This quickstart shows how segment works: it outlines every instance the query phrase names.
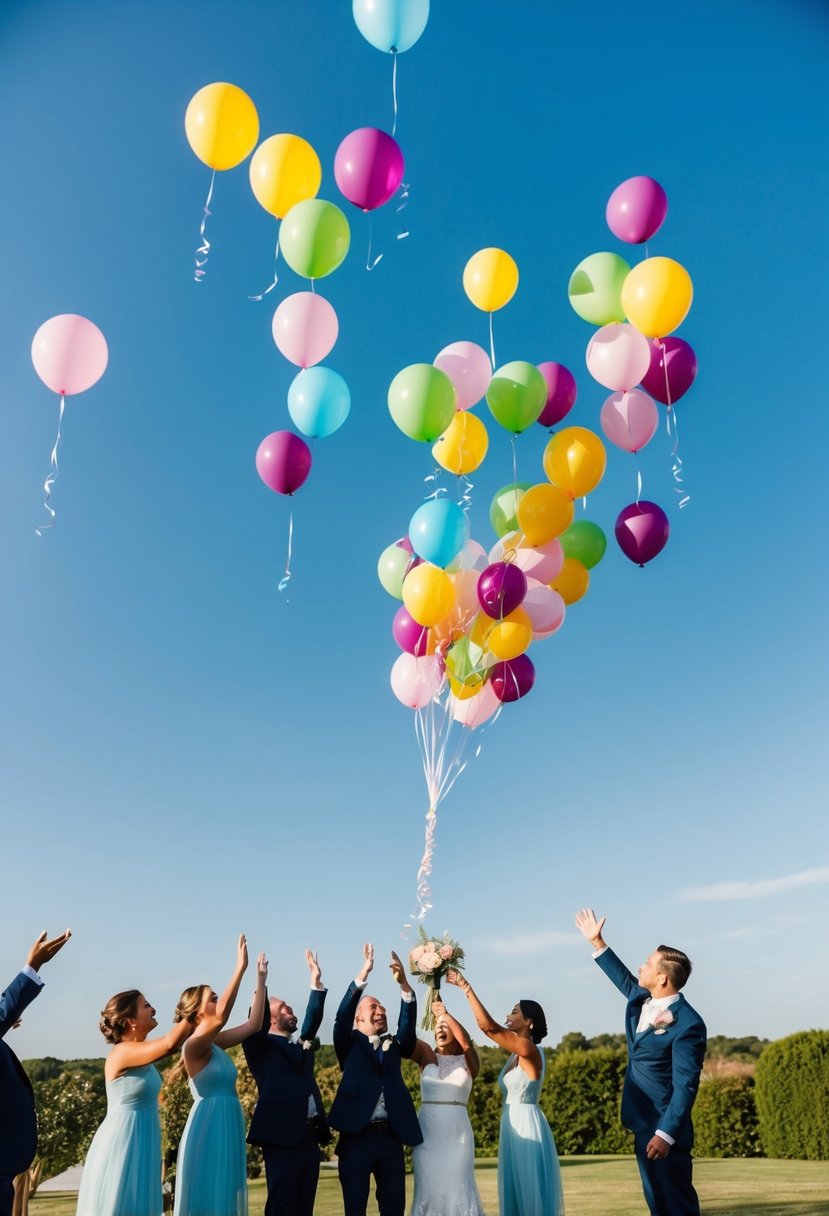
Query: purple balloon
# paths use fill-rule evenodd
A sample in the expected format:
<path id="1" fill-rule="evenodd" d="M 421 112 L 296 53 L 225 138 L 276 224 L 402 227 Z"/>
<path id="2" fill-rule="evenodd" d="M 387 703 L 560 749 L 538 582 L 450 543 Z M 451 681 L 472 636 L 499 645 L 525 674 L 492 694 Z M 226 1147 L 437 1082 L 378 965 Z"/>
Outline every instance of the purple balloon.
<path id="1" fill-rule="evenodd" d="M 428 652 L 428 628 L 421 625 L 412 618 L 405 607 L 401 606 L 397 611 L 393 620 L 392 629 L 394 640 L 402 650 L 417 657 L 425 656 Z"/>
<path id="2" fill-rule="evenodd" d="M 277 431 L 270 434 L 260 443 L 256 455 L 256 469 L 263 482 L 272 490 L 284 495 L 291 495 L 304 484 L 311 469 L 312 459 L 309 447 L 300 437 L 289 431 Z"/>
<path id="3" fill-rule="evenodd" d="M 480 576 L 477 585 L 478 600 L 483 611 L 489 616 L 495 619 L 501 619 L 509 614 L 522 603 L 527 591 L 527 579 L 522 569 L 513 563 L 497 562 L 488 566 Z"/>
<path id="4" fill-rule="evenodd" d="M 659 183 L 647 176 L 637 176 L 626 180 L 613 191 L 607 204 L 606 217 L 609 228 L 620 239 L 628 243 L 642 244 L 658 231 L 665 219 L 668 205 L 666 193 Z"/>
<path id="5" fill-rule="evenodd" d="M 498 663 L 493 667 L 490 677 L 491 687 L 500 702 L 513 702 L 526 695 L 531 689 L 535 681 L 535 669 L 531 659 L 525 653 L 511 660 Z"/>
<path id="6" fill-rule="evenodd" d="M 649 368 L 641 383 L 643 388 L 654 398 L 664 404 L 675 404 L 688 390 L 694 382 L 698 367 L 696 354 L 690 344 L 678 337 L 666 337 L 661 339 L 650 339 L 651 359 Z"/>
<path id="7" fill-rule="evenodd" d="M 337 149 L 334 164 L 335 181 L 341 192 L 350 202 L 366 211 L 378 208 L 392 197 L 402 181 L 404 170 L 404 160 L 400 147 L 391 136 L 376 128 L 368 127 L 355 130 L 345 137 Z"/>
<path id="8" fill-rule="evenodd" d="M 620 512 L 615 525 L 616 540 L 625 555 L 633 562 L 641 567 L 660 553 L 667 542 L 670 530 L 667 516 L 660 506 L 650 501 L 641 500 L 626 507 Z"/>
<path id="9" fill-rule="evenodd" d="M 572 373 L 564 366 L 556 362 L 545 362 L 538 365 L 538 369 L 542 374 L 547 386 L 547 401 L 537 421 L 544 427 L 552 427 L 566 416 L 574 405 L 577 395 L 577 386 Z"/>

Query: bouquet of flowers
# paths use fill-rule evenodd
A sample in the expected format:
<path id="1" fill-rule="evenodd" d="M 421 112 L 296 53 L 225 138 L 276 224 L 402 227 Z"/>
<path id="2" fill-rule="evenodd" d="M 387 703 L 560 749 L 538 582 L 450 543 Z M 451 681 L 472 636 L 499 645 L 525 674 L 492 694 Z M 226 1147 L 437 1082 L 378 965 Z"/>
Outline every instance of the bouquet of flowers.
<path id="1" fill-rule="evenodd" d="M 441 977 L 450 969 L 459 970 L 463 968 L 464 951 L 460 945 L 446 933 L 440 938 L 428 937 L 422 926 L 419 926 L 420 943 L 408 953 L 409 972 L 430 989 L 421 1025 L 424 1030 L 432 1031 L 436 1023 L 432 1010 L 432 1003 L 439 990 Z"/>

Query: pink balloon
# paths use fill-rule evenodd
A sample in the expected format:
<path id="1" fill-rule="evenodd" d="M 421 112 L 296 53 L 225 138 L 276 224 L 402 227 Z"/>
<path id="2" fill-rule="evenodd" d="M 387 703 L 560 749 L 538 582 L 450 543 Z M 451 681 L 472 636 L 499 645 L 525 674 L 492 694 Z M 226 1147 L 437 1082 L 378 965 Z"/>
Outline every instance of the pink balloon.
<path id="1" fill-rule="evenodd" d="M 606 217 L 609 228 L 620 239 L 628 243 L 640 244 L 646 241 L 659 230 L 666 217 L 668 205 L 666 193 L 660 184 L 648 176 L 637 176 L 626 180 L 613 191 L 607 204 Z"/>
<path id="2" fill-rule="evenodd" d="M 492 366 L 489 354 L 481 347 L 469 341 L 458 341 L 442 349 L 434 361 L 434 365 L 447 374 L 455 387 L 457 396 L 457 409 L 462 410 L 469 409 L 484 398 L 492 377 Z"/>
<path id="3" fill-rule="evenodd" d="M 439 690 L 444 677 L 438 658 L 434 655 L 418 657 L 408 653 L 399 655 L 391 670 L 390 679 L 392 690 L 401 703 L 413 709 L 423 708 L 432 700 Z"/>
<path id="4" fill-rule="evenodd" d="M 312 459 L 309 447 L 300 437 L 289 431 L 277 431 L 268 435 L 259 445 L 255 460 L 257 472 L 264 483 L 272 490 L 284 495 L 291 495 L 304 484 L 311 469 Z"/>
<path id="5" fill-rule="evenodd" d="M 528 579 L 534 579 L 542 583 L 550 583 L 562 570 L 564 559 L 564 552 L 559 540 L 555 538 L 542 545 L 536 546 L 516 545 L 499 540 L 491 551 L 489 557 L 490 562 L 503 562 L 505 552 L 509 552 L 511 561 L 523 570 Z"/>
<path id="6" fill-rule="evenodd" d="M 481 724 L 492 716 L 501 704 L 490 683 L 487 682 L 476 696 L 459 701 L 454 695 L 450 695 L 449 702 L 451 712 L 455 721 L 471 729 Z"/>
<path id="7" fill-rule="evenodd" d="M 60 314 L 46 321 L 37 330 L 32 343 L 31 355 L 35 370 L 43 382 L 56 393 L 71 395 L 81 393 L 96 383 L 104 373 L 108 360 L 108 350 L 106 340 L 98 327 L 86 318 L 75 314 Z"/>
<path id="8" fill-rule="evenodd" d="M 334 172 L 336 183 L 341 192 L 350 202 L 366 211 L 378 208 L 390 199 L 401 183 L 404 171 L 404 160 L 400 147 L 391 136 L 376 128 L 366 127 L 355 130 L 347 135 L 340 144 L 335 155 Z"/>
<path id="9" fill-rule="evenodd" d="M 637 452 L 643 448 L 655 434 L 659 423 L 659 415 L 656 405 L 648 395 L 639 390 L 631 390 L 621 393 L 615 393 L 608 397 L 601 410 L 600 417 L 601 426 L 607 438 L 617 446 L 628 452 Z"/>
<path id="10" fill-rule="evenodd" d="M 480 574 L 488 563 L 487 554 L 483 546 L 473 539 L 469 539 L 457 560 L 459 570 L 466 571 L 476 570 Z"/>
<path id="11" fill-rule="evenodd" d="M 562 596 L 552 588 L 534 580 L 528 580 L 528 591 L 522 606 L 523 610 L 529 615 L 533 630 L 533 640 L 539 640 L 550 636 L 559 629 L 565 617 L 566 607 Z"/>
<path id="12" fill-rule="evenodd" d="M 599 329 L 590 340 L 586 352 L 586 363 L 589 372 L 599 383 L 614 391 L 625 391 L 640 383 L 650 367 L 651 353 L 648 339 L 629 323 L 611 323 Z"/>
<path id="13" fill-rule="evenodd" d="M 338 318 L 332 305 L 323 297 L 310 291 L 303 291 L 290 295 L 279 304 L 273 316 L 272 331 L 275 344 L 285 358 L 304 369 L 317 364 L 325 358 L 334 346 L 338 335 Z"/>
<path id="14" fill-rule="evenodd" d="M 538 365 L 538 369 L 542 374 L 547 385 L 547 401 L 537 421 L 540 425 L 549 428 L 561 421 L 573 407 L 577 396 L 577 387 L 573 375 L 565 366 L 555 362 L 545 362 Z"/>

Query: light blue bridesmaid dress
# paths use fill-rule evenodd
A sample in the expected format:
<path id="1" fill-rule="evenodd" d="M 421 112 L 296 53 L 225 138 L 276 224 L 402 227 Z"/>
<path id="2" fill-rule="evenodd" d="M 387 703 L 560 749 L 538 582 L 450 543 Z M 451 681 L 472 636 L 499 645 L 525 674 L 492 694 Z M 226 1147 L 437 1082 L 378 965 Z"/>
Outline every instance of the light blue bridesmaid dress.
<path id="1" fill-rule="evenodd" d="M 498 1161 L 499 1216 L 563 1216 L 564 1208 L 560 1169 L 554 1139 L 546 1119 L 538 1104 L 546 1065 L 543 1052 L 540 1048 L 542 1063 L 542 1073 L 538 1080 L 531 1080 L 519 1064 L 516 1056 L 510 1057 L 498 1078 L 504 1101 L 500 1130 Z"/>
<path id="2" fill-rule="evenodd" d="M 87 1155 L 78 1196 L 77 1216 L 162 1216 L 161 1172 L 161 1142 L 158 1103 L 161 1079 L 156 1067 L 151 1064 L 126 1070 L 124 1074 L 106 1083 L 107 1115 L 95 1134 Z"/>
<path id="3" fill-rule="evenodd" d="M 174 1216 L 248 1216 L 244 1117 L 236 1091 L 237 1069 L 223 1049 L 213 1045 L 208 1063 L 189 1083 L 194 1099 L 181 1140 L 177 1161 Z"/>

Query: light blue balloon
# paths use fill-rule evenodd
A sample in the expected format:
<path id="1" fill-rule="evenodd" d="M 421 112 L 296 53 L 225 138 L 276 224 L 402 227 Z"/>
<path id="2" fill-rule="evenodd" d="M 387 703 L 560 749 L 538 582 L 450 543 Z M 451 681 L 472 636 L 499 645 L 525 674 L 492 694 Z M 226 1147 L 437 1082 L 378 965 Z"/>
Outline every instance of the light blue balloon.
<path id="1" fill-rule="evenodd" d="M 303 370 L 296 376 L 289 388 L 287 401 L 289 414 L 297 429 L 307 436 L 315 438 L 328 437 L 341 427 L 350 413 L 351 395 L 348 386 L 342 376 L 328 368 L 318 365 Z"/>
<path id="2" fill-rule="evenodd" d="M 413 515 L 409 527 L 409 540 L 416 555 L 443 569 L 452 562 L 464 548 L 469 538 L 469 520 L 460 506 L 445 497 L 424 503 Z"/>
<path id="3" fill-rule="evenodd" d="M 430 6 L 429 0 L 353 0 L 353 16 L 359 31 L 370 44 L 384 52 L 394 51 L 401 53 L 409 49 L 421 36 L 428 21 Z"/>

